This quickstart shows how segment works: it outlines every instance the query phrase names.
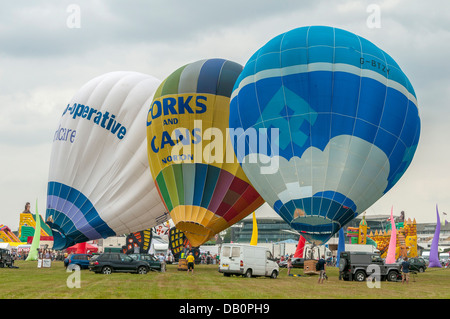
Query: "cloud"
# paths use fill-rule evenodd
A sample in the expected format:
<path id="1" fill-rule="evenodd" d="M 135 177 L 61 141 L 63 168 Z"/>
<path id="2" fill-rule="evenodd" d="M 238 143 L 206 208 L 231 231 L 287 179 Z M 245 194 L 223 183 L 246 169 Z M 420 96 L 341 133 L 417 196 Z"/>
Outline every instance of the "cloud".
<path id="1" fill-rule="evenodd" d="M 80 28 L 72 28 L 70 22 L 75 13 L 68 7 L 74 3 L 66 0 L 54 4 L 49 1 L 42 1 L 31 4 L 3 4 L 0 19 L 3 23 L 0 35 L 0 46 L 6 54 L 18 56 L 50 56 L 83 54 L 87 51 L 103 46 L 108 46 L 112 44 L 116 47 L 127 46 L 139 43 L 169 43 L 176 46 L 180 43 L 188 43 L 209 34 L 217 34 L 221 29 L 231 25 L 239 25 L 243 29 L 252 24 L 256 20 L 278 14 L 288 13 L 294 9 L 305 9 L 311 5 L 300 4 L 294 0 L 287 0 L 277 4 L 270 0 L 256 1 L 237 1 L 215 2 L 200 0 L 194 3 L 181 1 L 176 2 L 135 0 L 129 1 L 94 1 L 78 4 Z"/>

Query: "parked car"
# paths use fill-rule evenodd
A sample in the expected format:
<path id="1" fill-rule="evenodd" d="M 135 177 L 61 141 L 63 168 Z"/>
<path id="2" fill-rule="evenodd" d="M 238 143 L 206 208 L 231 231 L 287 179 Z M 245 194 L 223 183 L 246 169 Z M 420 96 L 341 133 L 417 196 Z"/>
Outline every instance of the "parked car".
<path id="1" fill-rule="evenodd" d="M 89 262 L 93 255 L 89 254 L 70 254 L 64 261 L 64 265 L 66 268 L 70 265 L 77 265 L 82 269 L 88 269 L 89 267 Z"/>
<path id="2" fill-rule="evenodd" d="M 425 260 L 423 258 L 419 257 L 415 257 L 413 258 L 409 258 L 408 260 L 410 264 L 409 269 L 412 271 L 416 271 L 421 273 L 425 271 L 427 268 L 427 264 Z"/>
<path id="3" fill-rule="evenodd" d="M 161 262 L 159 258 L 155 257 L 154 255 L 146 254 L 131 254 L 127 255 L 134 259 L 140 261 L 144 261 L 148 263 L 150 271 L 151 270 L 164 272 L 166 268 L 166 266 L 165 262 Z"/>
<path id="4" fill-rule="evenodd" d="M 295 268 L 304 268 L 304 263 L 305 259 L 303 258 L 292 258 L 292 267 Z M 279 267 L 286 268 L 287 266 L 287 260 L 283 260 L 285 261 L 279 262 Z"/>
<path id="5" fill-rule="evenodd" d="M 132 272 L 142 274 L 147 274 L 149 270 L 149 264 L 145 261 L 141 261 L 133 259 L 133 258 L 122 253 L 103 253 L 97 257 L 90 260 L 89 265 L 89 269 L 95 273 L 110 274 L 114 272 Z"/>
<path id="6" fill-rule="evenodd" d="M 9 267 L 11 268 L 14 267 L 14 261 L 9 250 L 7 249 L 0 248 L 0 268 Z"/>
<path id="7" fill-rule="evenodd" d="M 367 277 L 371 275 L 376 266 L 377 273 L 380 277 L 380 280 L 397 281 L 401 274 L 401 265 L 397 263 L 391 264 L 386 264 L 384 260 L 376 253 L 351 251 L 351 252 L 346 251 L 340 253 L 339 272 L 339 278 L 348 281 L 356 280 L 361 282 L 366 280 Z M 368 269 L 370 265 L 370 269 Z"/>

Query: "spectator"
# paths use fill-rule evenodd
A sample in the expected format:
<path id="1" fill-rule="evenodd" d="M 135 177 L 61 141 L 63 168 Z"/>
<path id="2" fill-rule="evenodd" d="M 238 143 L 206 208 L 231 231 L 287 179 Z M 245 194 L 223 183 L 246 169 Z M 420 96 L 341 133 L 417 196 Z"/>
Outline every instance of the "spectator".
<path id="1" fill-rule="evenodd" d="M 188 269 L 187 272 L 188 274 L 191 271 L 193 275 L 194 271 L 194 264 L 195 258 L 191 252 L 188 257 L 186 259 Z"/>
<path id="2" fill-rule="evenodd" d="M 287 261 L 287 273 L 289 277 L 290 275 L 290 274 L 292 266 L 292 259 L 289 257 Z"/>
<path id="3" fill-rule="evenodd" d="M 318 262 L 318 266 L 317 270 L 319 271 L 319 277 L 318 282 L 319 284 L 323 283 L 324 280 L 326 276 L 326 264 L 325 257 L 323 254 L 322 257 Z"/>
<path id="4" fill-rule="evenodd" d="M 402 284 L 406 281 L 407 284 L 409 284 L 409 270 L 410 264 L 407 257 L 406 256 L 401 264 L 402 272 Z"/>

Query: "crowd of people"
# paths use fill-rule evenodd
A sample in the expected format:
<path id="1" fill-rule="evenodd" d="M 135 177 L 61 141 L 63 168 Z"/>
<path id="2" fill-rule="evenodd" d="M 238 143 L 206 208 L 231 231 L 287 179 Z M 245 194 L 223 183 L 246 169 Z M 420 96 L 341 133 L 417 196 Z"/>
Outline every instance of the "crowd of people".
<path id="1" fill-rule="evenodd" d="M 203 264 L 219 264 L 219 255 L 216 254 L 212 255 L 208 252 L 206 253 L 202 253 L 200 256 L 200 263 Z"/>
<path id="2" fill-rule="evenodd" d="M 39 249 L 39 254 L 38 252 L 39 259 L 51 259 L 52 261 L 57 260 L 62 261 L 67 257 L 67 253 L 61 252 L 63 251 L 59 251 L 48 249 Z M 25 250 L 21 250 L 19 251 L 15 250 L 11 250 L 11 255 L 14 260 L 26 260 L 29 254 L 29 252 Z"/>

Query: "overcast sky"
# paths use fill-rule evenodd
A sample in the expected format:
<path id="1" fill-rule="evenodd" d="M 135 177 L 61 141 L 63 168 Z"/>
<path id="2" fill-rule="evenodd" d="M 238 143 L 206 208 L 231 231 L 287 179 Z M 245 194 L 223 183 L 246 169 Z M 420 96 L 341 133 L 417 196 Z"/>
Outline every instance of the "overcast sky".
<path id="1" fill-rule="evenodd" d="M 180 66 L 201 59 L 218 57 L 232 60 L 244 65 L 253 53 L 274 36 L 297 27 L 312 25 L 326 25 L 342 28 L 367 38 L 392 56 L 408 76 L 416 92 L 422 123 L 422 131 L 418 149 L 410 167 L 394 188 L 368 210 L 368 214 L 389 214 L 393 205 L 396 216 L 404 209 L 407 217 L 415 218 L 420 222 L 436 222 L 435 205 L 439 205 L 440 211 L 450 210 L 450 109 L 449 105 L 450 97 L 450 4 L 448 0 L 434 0 L 430 2 L 415 0 L 362 1 L 238 0 L 217 1 L 211 0 L 191 1 L 121 0 L 65 1 L 36 0 L 32 1 L 3 1 L 0 13 L 0 222 L 16 231 L 25 202 L 30 201 L 34 212 L 36 198 L 39 202 L 39 213 L 45 216 L 46 192 L 52 139 L 62 111 L 79 88 L 93 77 L 112 71 L 136 71 L 152 75 L 162 80 Z"/>

